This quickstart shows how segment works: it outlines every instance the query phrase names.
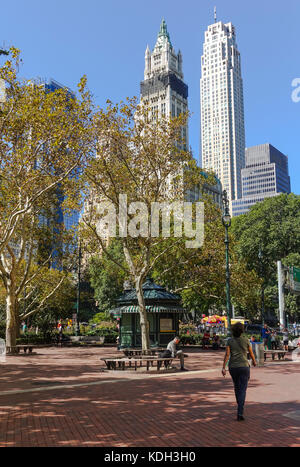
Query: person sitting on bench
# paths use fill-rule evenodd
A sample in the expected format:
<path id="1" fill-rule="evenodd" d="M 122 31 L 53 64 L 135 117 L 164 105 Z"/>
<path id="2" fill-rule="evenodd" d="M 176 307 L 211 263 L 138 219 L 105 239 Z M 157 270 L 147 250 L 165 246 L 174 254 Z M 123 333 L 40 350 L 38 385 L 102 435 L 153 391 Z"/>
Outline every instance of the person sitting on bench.
<path id="1" fill-rule="evenodd" d="M 202 340 L 202 347 L 203 349 L 208 348 L 208 347 L 210 343 L 210 333 L 206 330 L 204 333 Z"/>
<path id="2" fill-rule="evenodd" d="M 174 358 L 178 357 L 180 360 L 180 370 L 183 371 L 187 371 L 187 370 L 184 366 L 184 355 L 182 350 L 177 351 L 177 347 L 176 346 L 180 343 L 180 339 L 177 335 L 173 340 L 168 343 L 167 348 L 167 349 L 163 351 L 160 355 L 161 358 L 168 358 L 172 357 Z"/>
<path id="3" fill-rule="evenodd" d="M 217 336 L 215 332 L 213 335 L 212 342 L 212 347 L 214 350 L 218 350 L 220 347 L 220 338 L 218 334 Z"/>

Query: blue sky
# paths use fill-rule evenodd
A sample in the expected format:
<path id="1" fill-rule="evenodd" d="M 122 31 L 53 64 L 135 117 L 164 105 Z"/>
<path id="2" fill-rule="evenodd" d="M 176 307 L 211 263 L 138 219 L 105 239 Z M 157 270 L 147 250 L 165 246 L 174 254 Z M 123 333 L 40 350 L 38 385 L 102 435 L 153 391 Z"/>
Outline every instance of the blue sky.
<path id="1" fill-rule="evenodd" d="M 292 100 L 292 81 L 300 76 L 299 30 L 300 0 L 253 0 L 249 2 L 238 0 L 132 0 L 52 0 L 48 2 L 37 0 L 12 0 L 1 4 L 0 45 L 14 45 L 21 49 L 24 63 L 20 71 L 21 75 L 27 78 L 33 77 L 52 78 L 75 90 L 76 84 L 83 74 L 87 74 L 89 86 L 98 105 L 103 106 L 107 98 L 117 102 L 128 96 L 139 96 L 139 83 L 143 79 L 144 65 L 144 55 L 147 44 L 153 50 L 162 17 L 166 20 L 172 43 L 176 50 L 180 49 L 183 55 L 184 78 L 189 87 L 189 108 L 192 113 L 189 129 L 190 141 L 194 156 L 198 159 L 200 132 L 200 61 L 205 31 L 208 25 L 213 23 L 213 9 L 216 4 L 218 20 L 225 22 L 231 21 L 236 27 L 238 47 L 241 53 L 244 88 L 246 140 L 247 147 L 268 142 L 289 156 L 289 168 L 293 193 L 300 194 L 300 155 L 299 144 L 300 102 L 296 103 Z"/>

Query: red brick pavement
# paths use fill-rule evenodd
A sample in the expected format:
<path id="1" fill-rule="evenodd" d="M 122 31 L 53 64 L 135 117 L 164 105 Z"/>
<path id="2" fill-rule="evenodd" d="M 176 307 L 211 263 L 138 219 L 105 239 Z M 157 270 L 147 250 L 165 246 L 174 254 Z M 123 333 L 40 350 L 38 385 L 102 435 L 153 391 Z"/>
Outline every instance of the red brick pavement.
<path id="1" fill-rule="evenodd" d="M 161 374 L 129 371 L 107 372 L 99 357 L 117 354 L 114 348 L 51 348 L 38 350 L 38 354 L 30 356 L 7 357 L 6 363 L 0 363 L 0 446 L 88 446 L 121 447 L 176 447 L 229 446 L 300 446 L 300 408 L 299 404 L 300 364 L 289 361 L 269 363 L 262 368 L 253 368 L 248 390 L 244 422 L 235 422 L 236 407 L 230 375 L 223 379 L 220 372 L 223 353 L 186 348 L 185 352 L 190 355 L 185 364 L 191 370 L 185 373 L 177 372 Z"/>

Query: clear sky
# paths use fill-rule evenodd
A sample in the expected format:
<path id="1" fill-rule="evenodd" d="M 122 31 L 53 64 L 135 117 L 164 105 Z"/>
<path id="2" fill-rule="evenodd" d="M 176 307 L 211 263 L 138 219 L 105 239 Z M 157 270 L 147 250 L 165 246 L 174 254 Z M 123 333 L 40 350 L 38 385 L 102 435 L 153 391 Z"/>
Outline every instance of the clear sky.
<path id="1" fill-rule="evenodd" d="M 241 54 L 244 87 L 246 147 L 269 142 L 289 157 L 289 167 L 292 191 L 300 195 L 300 153 L 299 148 L 300 124 L 300 104 L 292 101 L 292 81 L 300 76 L 300 43 L 299 36 L 300 0 L 253 0 L 248 2 L 240 0 L 72 0 L 11 0 L 0 4 L 0 45 L 14 45 L 21 49 L 24 63 L 20 71 L 21 76 L 28 78 L 38 77 L 54 79 L 75 90 L 77 82 L 83 74 L 87 74 L 89 86 L 98 105 L 103 106 L 107 98 L 117 102 L 128 96 L 139 96 L 139 86 L 144 70 L 144 55 L 147 44 L 153 50 L 162 17 L 166 20 L 172 43 L 176 51 L 182 50 L 184 78 L 189 87 L 189 108 L 192 113 L 189 129 L 190 141 L 194 157 L 199 158 L 200 121 L 200 63 L 205 31 L 208 25 L 214 22 L 213 11 L 216 4 L 218 20 L 233 23 L 236 28 L 238 48 Z"/>

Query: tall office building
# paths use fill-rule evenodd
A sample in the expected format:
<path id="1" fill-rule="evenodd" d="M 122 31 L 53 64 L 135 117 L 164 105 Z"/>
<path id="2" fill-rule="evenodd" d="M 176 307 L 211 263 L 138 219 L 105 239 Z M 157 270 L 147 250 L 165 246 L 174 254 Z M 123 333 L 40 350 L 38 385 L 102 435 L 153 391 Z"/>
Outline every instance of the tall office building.
<path id="1" fill-rule="evenodd" d="M 153 118 L 161 116 L 178 116 L 188 110 L 188 86 L 183 82 L 182 55 L 179 49 L 177 55 L 173 47 L 167 29 L 166 21 L 162 20 L 156 43 L 152 53 L 147 45 L 145 55 L 145 62 L 144 79 L 140 85 L 141 100 L 151 108 Z M 185 146 L 188 150 L 188 127 L 183 128 L 183 137 L 185 140 Z"/>
<path id="2" fill-rule="evenodd" d="M 232 214 L 235 216 L 246 213 L 251 207 L 258 202 L 262 201 L 266 198 L 275 196 L 284 193 L 290 193 L 291 189 L 288 168 L 288 157 L 270 144 L 266 143 L 252 147 L 246 149 L 246 167 L 241 171 L 242 179 L 242 198 L 232 202 Z"/>
<path id="3" fill-rule="evenodd" d="M 65 231 L 69 231 L 72 229 L 76 231 L 79 224 L 79 212 L 74 210 L 68 213 L 64 212 L 62 207 L 64 200 L 64 196 L 61 192 L 59 185 L 56 190 L 56 199 L 53 205 L 53 215 L 51 219 L 41 215 L 40 221 L 49 227 L 51 225 L 54 233 L 53 238 L 54 243 L 50 246 L 53 250 L 52 257 L 52 267 L 58 269 L 62 269 L 61 264 L 61 259 L 58 259 L 60 255 L 63 255 L 66 245 L 55 239 L 60 227 L 64 226 Z M 60 89 L 66 89 L 70 99 L 75 99 L 75 95 L 73 91 L 59 83 L 53 79 L 51 79 L 47 82 L 41 81 L 40 85 L 44 87 L 46 93 L 50 93 Z"/>
<path id="4" fill-rule="evenodd" d="M 241 170 L 245 165 L 245 138 L 244 117 L 243 84 L 241 74 L 241 63 L 240 54 L 237 48 L 235 28 L 232 23 L 224 24 L 220 22 L 210 25 L 205 33 L 205 39 L 201 61 L 201 76 L 200 83 L 201 105 L 201 145 L 202 167 L 208 169 L 212 169 L 220 180 L 223 187 L 227 192 L 230 201 L 241 197 L 242 193 L 241 184 Z"/>

